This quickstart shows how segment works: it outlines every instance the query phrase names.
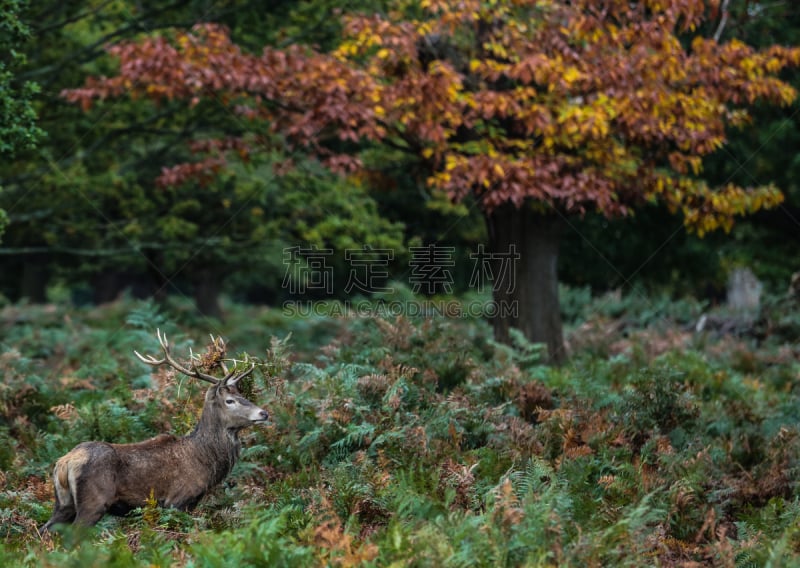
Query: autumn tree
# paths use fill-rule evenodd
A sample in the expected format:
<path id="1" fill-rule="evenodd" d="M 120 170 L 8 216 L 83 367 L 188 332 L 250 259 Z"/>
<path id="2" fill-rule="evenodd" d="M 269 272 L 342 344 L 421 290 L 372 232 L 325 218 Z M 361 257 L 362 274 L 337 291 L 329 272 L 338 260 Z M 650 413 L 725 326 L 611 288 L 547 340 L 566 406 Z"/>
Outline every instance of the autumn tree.
<path id="1" fill-rule="evenodd" d="M 729 230 L 735 217 L 777 205 L 783 197 L 776 187 L 709 186 L 701 177 L 703 160 L 726 142 L 726 130 L 748 122 L 748 107 L 758 101 L 787 105 L 795 99 L 795 91 L 777 76 L 785 67 L 800 64 L 800 50 L 777 46 L 758 51 L 736 40 L 721 43 L 696 31 L 706 16 L 717 17 L 718 3 L 699 0 L 619 1 L 423 0 L 417 4 L 402 3 L 385 14 L 347 17 L 341 45 L 327 54 L 296 46 L 251 55 L 233 43 L 224 27 L 208 25 L 111 47 L 121 64 L 118 76 L 93 79 L 65 96 L 87 108 L 95 101 L 128 93 L 157 100 L 182 99 L 192 106 L 207 98 L 223 99 L 242 117 L 262 125 L 292 145 L 312 152 L 331 168 L 344 172 L 359 168 L 358 143 L 380 143 L 416 157 L 428 172 L 428 188 L 480 208 L 486 221 L 491 252 L 500 256 L 514 247 L 522 256 L 516 266 L 516 286 L 495 291 L 495 301 L 517 305 L 518 313 L 494 319 L 496 338 L 508 341 L 510 327 L 520 328 L 531 341 L 546 343 L 552 362 L 565 358 L 558 299 L 557 268 L 560 235 L 569 217 L 595 210 L 608 217 L 631 215 L 643 203 L 658 202 L 682 216 L 686 226 L 701 235 L 717 229 Z M 209 147 L 200 160 L 165 171 L 162 177 L 176 181 L 223 167 L 232 152 L 263 145 L 264 140 L 242 138 Z"/>

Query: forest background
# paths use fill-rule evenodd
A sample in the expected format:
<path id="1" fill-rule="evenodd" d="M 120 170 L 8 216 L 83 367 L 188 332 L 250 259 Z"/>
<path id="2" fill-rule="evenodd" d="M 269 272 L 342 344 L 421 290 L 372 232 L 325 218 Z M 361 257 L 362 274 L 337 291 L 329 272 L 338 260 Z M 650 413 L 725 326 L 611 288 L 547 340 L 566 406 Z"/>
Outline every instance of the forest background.
<path id="1" fill-rule="evenodd" d="M 173 294 L 194 298 L 201 313 L 220 317 L 219 297 L 273 305 L 316 297 L 343 299 L 364 293 L 346 277 L 355 270 L 345 251 L 364 247 L 388 251 L 374 288 L 395 280 L 419 292 L 462 294 L 471 288 L 475 261 L 470 258 L 484 242 L 492 250 L 486 215 L 494 215 L 470 183 L 496 183 L 486 178 L 455 181 L 456 190 L 441 182 L 442 174 L 458 173 L 435 161 L 443 152 L 434 136 L 396 134 L 378 140 L 362 128 L 360 143 L 355 133 L 337 131 L 338 142 L 298 132 L 301 126 L 322 131 L 339 125 L 302 115 L 315 105 L 328 104 L 332 112 L 353 112 L 344 105 L 335 109 L 336 98 L 308 101 L 308 91 L 330 88 L 331 77 L 312 67 L 298 68 L 298 89 L 307 89 L 293 101 L 253 90 L 240 92 L 217 78 L 191 93 L 156 65 L 178 64 L 178 56 L 162 46 L 108 55 L 107 46 L 142 37 L 169 38 L 188 31 L 198 22 L 219 22 L 243 52 L 311 45 L 320 53 L 356 49 L 347 16 L 378 8 L 350 2 L 272 3 L 267 10 L 256 3 L 175 2 L 161 6 L 123 2 L 28 4 L 7 2 L 6 27 L 8 91 L 17 101 L 4 103 L 4 153 L 0 209 L 5 212 L 0 293 L 10 301 L 47 299 L 49 286 L 78 303 L 104 303 L 127 289 L 136 297 Z M 661 141 L 644 140 L 624 157 L 643 187 L 655 181 L 646 179 L 641 165 L 649 159 L 680 177 L 690 167 L 689 176 L 712 187 L 779 188 L 784 198 L 778 206 L 774 193 L 757 192 L 762 205 L 734 203 L 740 212 L 763 210 L 740 221 L 730 230 L 704 231 L 691 216 L 689 201 L 655 196 L 652 190 L 634 190 L 636 202 L 624 193 L 630 190 L 621 184 L 611 202 L 601 187 L 548 187 L 554 193 L 540 200 L 567 221 L 559 232 L 558 281 L 594 294 L 635 287 L 672 297 L 687 295 L 719 303 L 732 267 L 748 266 L 771 290 L 784 290 L 797 267 L 792 262 L 798 229 L 797 105 L 768 104 L 776 95 L 765 82 L 739 102 L 753 101 L 750 121 L 729 117 L 731 126 L 704 148 L 696 144 L 682 156 L 667 159 Z M 712 1 L 691 28 L 676 20 L 675 35 L 712 37 L 761 47 L 793 45 L 798 13 L 783 5 Z M 334 251 L 336 258 L 324 259 L 336 267 L 331 289 L 304 290 L 287 285 L 292 247 Z M 425 246 L 440 247 L 441 260 L 449 266 L 416 267 L 450 275 L 431 282 L 413 281 L 411 260 Z M 281 121 L 266 115 L 256 119 L 237 111 L 247 96 L 264 99 L 262 107 L 296 104 Z M 318 163 L 335 155 L 360 160 L 361 169 L 343 177 L 330 174 Z M 141 71 L 124 70 L 116 86 L 91 86 L 98 76 L 115 75 L 120 57 L 139 61 Z M 562 131 L 572 127 L 558 105 L 585 87 L 577 79 L 555 101 L 535 102 L 561 113 Z M 472 133 L 471 147 L 456 139 L 446 151 L 461 157 L 489 156 Z M 609 134 L 556 143 L 620 145 L 613 141 L 627 135 L 614 125 Z M 612 111 L 588 104 L 574 112 L 587 124 Z M 789 85 L 798 83 L 789 55 L 773 62 Z M 714 212 L 702 211 L 706 229 L 731 229 L 727 219 L 714 219 Z M 615 161 L 605 156 L 582 165 L 603 181 L 610 176 L 596 164 Z M 504 120 L 501 111 L 491 106 L 481 129 Z M 517 268 L 518 288 L 543 288 Z M 453 65 L 462 65 L 461 54 L 418 53 L 418 57 L 455 57 Z M 276 63 L 270 71 L 246 70 L 278 83 Z M 543 296 L 523 304 L 558 305 L 558 300 Z M 542 340 L 558 331 L 525 333 L 531 339 Z M 502 145 L 487 133 L 483 140 L 502 153 Z M 490 195 L 526 190 L 491 187 Z M 240 153 L 240 159 L 221 161 L 220 153 Z M 411 106 L 403 112 L 446 111 Z M 609 205 L 616 202 L 627 214 L 621 218 Z M 413 4 L 398 4 L 412 19 Z M 483 53 L 486 61 L 502 61 L 499 55 Z M 702 107 L 702 95 L 684 102 Z M 510 237 L 522 247 L 526 235 Z M 708 196 L 694 195 L 707 208 Z M 575 181 L 567 168 L 559 176 Z M 662 60 L 678 57 L 666 49 Z M 528 245 L 522 262 L 534 254 Z M 547 319 L 547 312 L 526 319 Z M 502 160 L 485 167 L 503 168 Z M 443 83 L 428 86 L 432 89 L 448 87 Z"/>
<path id="2" fill-rule="evenodd" d="M 672 0 L 667 2 L 361 1 L 254 2 L 85 0 L 60 2 L 0 2 L 0 365 L 0 461 L 3 564 L 222 564 L 234 558 L 253 563 L 512 565 L 626 564 L 705 565 L 791 564 L 800 554 L 798 387 L 800 188 L 800 105 L 800 11 L 790 2 Z M 196 390 L 135 365 L 128 354 L 148 349 L 155 326 L 165 327 L 183 348 L 209 331 L 252 355 L 261 369 L 249 388 L 268 403 L 275 425 L 247 437 L 244 465 L 192 515 L 145 510 L 127 520 L 102 522 L 91 546 L 67 530 L 63 540 L 40 539 L 35 529 L 49 514 L 48 470 L 57 457 L 85 438 L 132 442 L 168 429 L 183 434 L 198 413 Z M 736 269 L 753 271 L 760 300 L 739 312 L 725 302 Z"/>

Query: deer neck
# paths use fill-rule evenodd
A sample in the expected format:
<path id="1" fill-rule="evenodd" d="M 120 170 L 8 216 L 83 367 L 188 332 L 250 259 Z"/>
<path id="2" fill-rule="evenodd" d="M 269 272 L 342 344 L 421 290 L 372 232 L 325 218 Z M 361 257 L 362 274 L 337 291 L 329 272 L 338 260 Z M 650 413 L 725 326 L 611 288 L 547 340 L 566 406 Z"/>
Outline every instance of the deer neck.
<path id="1" fill-rule="evenodd" d="M 214 413 L 205 408 L 194 430 L 187 436 L 187 440 L 193 448 L 196 458 L 210 467 L 211 475 L 210 485 L 214 485 L 222 480 L 230 471 L 238 459 L 241 443 L 238 437 L 238 429 L 226 428 L 218 419 Z"/>

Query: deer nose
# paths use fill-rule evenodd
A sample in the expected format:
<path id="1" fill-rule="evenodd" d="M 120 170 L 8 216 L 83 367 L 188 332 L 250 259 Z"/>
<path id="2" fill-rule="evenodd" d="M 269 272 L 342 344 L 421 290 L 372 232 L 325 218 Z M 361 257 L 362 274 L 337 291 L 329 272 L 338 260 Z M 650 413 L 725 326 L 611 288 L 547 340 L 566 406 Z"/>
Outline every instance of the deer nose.
<path id="1" fill-rule="evenodd" d="M 262 409 L 259 414 L 261 420 L 265 420 L 266 421 L 269 417 L 269 415 L 267 411 Z"/>

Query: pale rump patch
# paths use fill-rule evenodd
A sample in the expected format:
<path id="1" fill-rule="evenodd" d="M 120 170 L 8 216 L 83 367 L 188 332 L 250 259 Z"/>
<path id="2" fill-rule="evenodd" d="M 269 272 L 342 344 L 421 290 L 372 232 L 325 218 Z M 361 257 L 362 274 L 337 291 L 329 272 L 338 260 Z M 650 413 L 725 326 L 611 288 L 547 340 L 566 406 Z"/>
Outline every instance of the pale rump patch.
<path id="1" fill-rule="evenodd" d="M 89 455 L 85 448 L 76 448 L 58 460 L 53 473 L 55 489 L 59 500 L 63 505 L 70 505 L 74 500 L 74 482 L 81 467 L 87 462 Z"/>

